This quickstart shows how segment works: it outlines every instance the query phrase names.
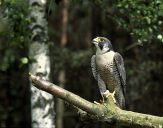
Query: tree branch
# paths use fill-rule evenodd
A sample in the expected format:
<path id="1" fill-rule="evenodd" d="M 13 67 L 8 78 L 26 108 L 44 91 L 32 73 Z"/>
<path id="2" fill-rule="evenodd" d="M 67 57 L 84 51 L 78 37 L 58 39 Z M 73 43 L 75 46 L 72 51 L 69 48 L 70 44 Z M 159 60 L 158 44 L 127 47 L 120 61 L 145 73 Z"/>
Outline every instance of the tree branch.
<path id="1" fill-rule="evenodd" d="M 36 76 L 30 74 L 30 77 L 32 81 L 34 84 L 34 86 L 51 94 L 66 101 L 71 104 L 91 114 L 96 115 L 101 115 L 105 114 L 102 112 L 104 112 L 103 110 L 105 109 L 103 105 L 98 105 L 90 102 L 84 99 L 79 96 L 72 93 L 62 88 L 47 81 L 41 79 L 40 77 Z"/>
<path id="2" fill-rule="evenodd" d="M 113 122 L 119 124 L 117 125 L 132 126 L 137 126 L 157 128 L 162 128 L 163 126 L 163 117 L 161 117 L 145 114 L 138 113 L 130 111 L 123 110 L 117 107 L 116 104 L 115 105 L 111 96 L 109 96 L 106 102 L 106 103 L 97 105 L 99 104 L 92 103 L 84 99 L 79 96 L 72 93 L 58 86 L 51 83 L 31 74 L 30 73 L 30 78 L 35 87 L 36 87 L 49 93 L 57 97 L 62 99 L 75 106 L 82 110 L 88 113 L 83 115 L 89 115 L 89 118 L 105 122 L 109 122 L 109 123 Z"/>

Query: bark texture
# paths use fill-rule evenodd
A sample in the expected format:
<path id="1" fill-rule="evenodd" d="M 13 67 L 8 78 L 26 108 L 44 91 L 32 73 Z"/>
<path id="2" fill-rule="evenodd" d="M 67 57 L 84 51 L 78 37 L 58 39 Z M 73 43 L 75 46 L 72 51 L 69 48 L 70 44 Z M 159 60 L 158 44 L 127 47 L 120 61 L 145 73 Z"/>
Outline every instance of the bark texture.
<path id="1" fill-rule="evenodd" d="M 29 0 L 30 10 L 31 25 L 30 26 L 32 34 L 31 41 L 29 48 L 29 55 L 30 59 L 32 62 L 30 66 L 30 72 L 41 78 L 45 80 L 49 80 L 50 72 L 50 61 L 48 43 L 47 45 L 48 38 L 47 19 L 46 21 L 45 12 L 46 0 Z M 54 116 L 55 114 L 54 109 L 54 105 L 53 96 L 32 86 L 31 87 L 31 109 L 32 127 L 34 128 L 38 127 L 38 128 L 42 127 L 49 128 L 53 128 L 55 127 L 54 122 Z"/>
<path id="2" fill-rule="evenodd" d="M 62 28 L 61 37 L 61 44 L 60 42 L 61 47 L 65 47 L 66 43 L 67 45 L 67 39 L 68 41 L 67 37 L 68 21 L 68 14 L 69 0 L 63 0 L 62 3 L 63 8 L 62 11 L 62 26 L 61 30 Z M 57 99 L 56 110 L 56 126 L 57 128 L 61 128 L 65 127 L 63 126 L 64 124 L 63 120 L 64 116 L 64 104 L 63 100 L 59 99 Z M 64 67 L 62 70 L 60 70 L 58 77 L 59 82 L 59 86 L 62 88 L 64 88 L 64 86 L 66 82 L 66 71 Z"/>
<path id="3" fill-rule="evenodd" d="M 111 96 L 109 96 L 106 103 L 102 104 L 95 104 L 88 101 L 76 95 L 57 86 L 47 81 L 40 79 L 40 78 L 30 74 L 30 77 L 32 81 L 36 87 L 49 93 L 68 102 L 72 105 L 76 106 L 80 110 L 82 110 L 81 113 L 85 118 L 105 122 L 112 123 L 119 126 L 122 125 L 122 126 L 139 127 L 159 128 L 162 128 L 163 126 L 163 117 L 160 117 L 147 114 L 143 114 L 135 112 L 123 110 L 116 106 Z"/>

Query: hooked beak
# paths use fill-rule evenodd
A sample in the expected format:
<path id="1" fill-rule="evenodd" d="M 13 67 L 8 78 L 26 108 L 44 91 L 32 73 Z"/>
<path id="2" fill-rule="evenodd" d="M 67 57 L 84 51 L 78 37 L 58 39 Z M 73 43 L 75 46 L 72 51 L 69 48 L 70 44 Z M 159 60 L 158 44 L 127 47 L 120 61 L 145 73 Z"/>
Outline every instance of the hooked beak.
<path id="1" fill-rule="evenodd" d="M 97 37 L 93 39 L 92 42 L 92 43 L 96 45 L 97 44 L 100 42 L 100 39 Z"/>

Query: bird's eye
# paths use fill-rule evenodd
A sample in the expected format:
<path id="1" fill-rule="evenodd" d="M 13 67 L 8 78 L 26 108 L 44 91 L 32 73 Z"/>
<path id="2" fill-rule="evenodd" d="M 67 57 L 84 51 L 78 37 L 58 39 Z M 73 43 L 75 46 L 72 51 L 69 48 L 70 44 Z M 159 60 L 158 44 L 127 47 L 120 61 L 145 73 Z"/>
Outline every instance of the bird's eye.
<path id="1" fill-rule="evenodd" d="M 105 40 L 100 38 L 99 42 L 103 42 Z"/>
<path id="2" fill-rule="evenodd" d="M 104 42 L 104 39 L 98 37 L 93 40 L 97 43 Z"/>
<path id="3" fill-rule="evenodd" d="M 99 38 L 98 41 L 99 43 L 104 42 L 104 39 Z"/>

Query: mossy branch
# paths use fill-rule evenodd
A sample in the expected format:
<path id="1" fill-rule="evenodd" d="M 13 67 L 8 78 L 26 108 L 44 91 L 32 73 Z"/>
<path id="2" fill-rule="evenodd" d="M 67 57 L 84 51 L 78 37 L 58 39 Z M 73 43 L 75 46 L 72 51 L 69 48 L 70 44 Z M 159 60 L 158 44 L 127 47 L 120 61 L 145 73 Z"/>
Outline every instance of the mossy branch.
<path id="1" fill-rule="evenodd" d="M 109 96 L 105 104 L 96 104 L 88 101 L 84 99 L 79 96 L 72 93 L 56 85 L 42 79 L 41 78 L 31 74 L 29 76 L 34 86 L 51 94 L 66 101 L 70 104 L 73 105 L 82 110 L 81 113 L 85 112 L 84 115 L 88 118 L 104 122 L 112 123 L 113 122 L 116 124 L 120 125 L 129 126 L 137 126 L 146 127 L 159 128 L 163 128 L 163 117 L 153 116 L 154 115 L 143 114 L 135 112 L 123 110 L 116 106 L 116 103 L 115 105 L 111 96 Z"/>

